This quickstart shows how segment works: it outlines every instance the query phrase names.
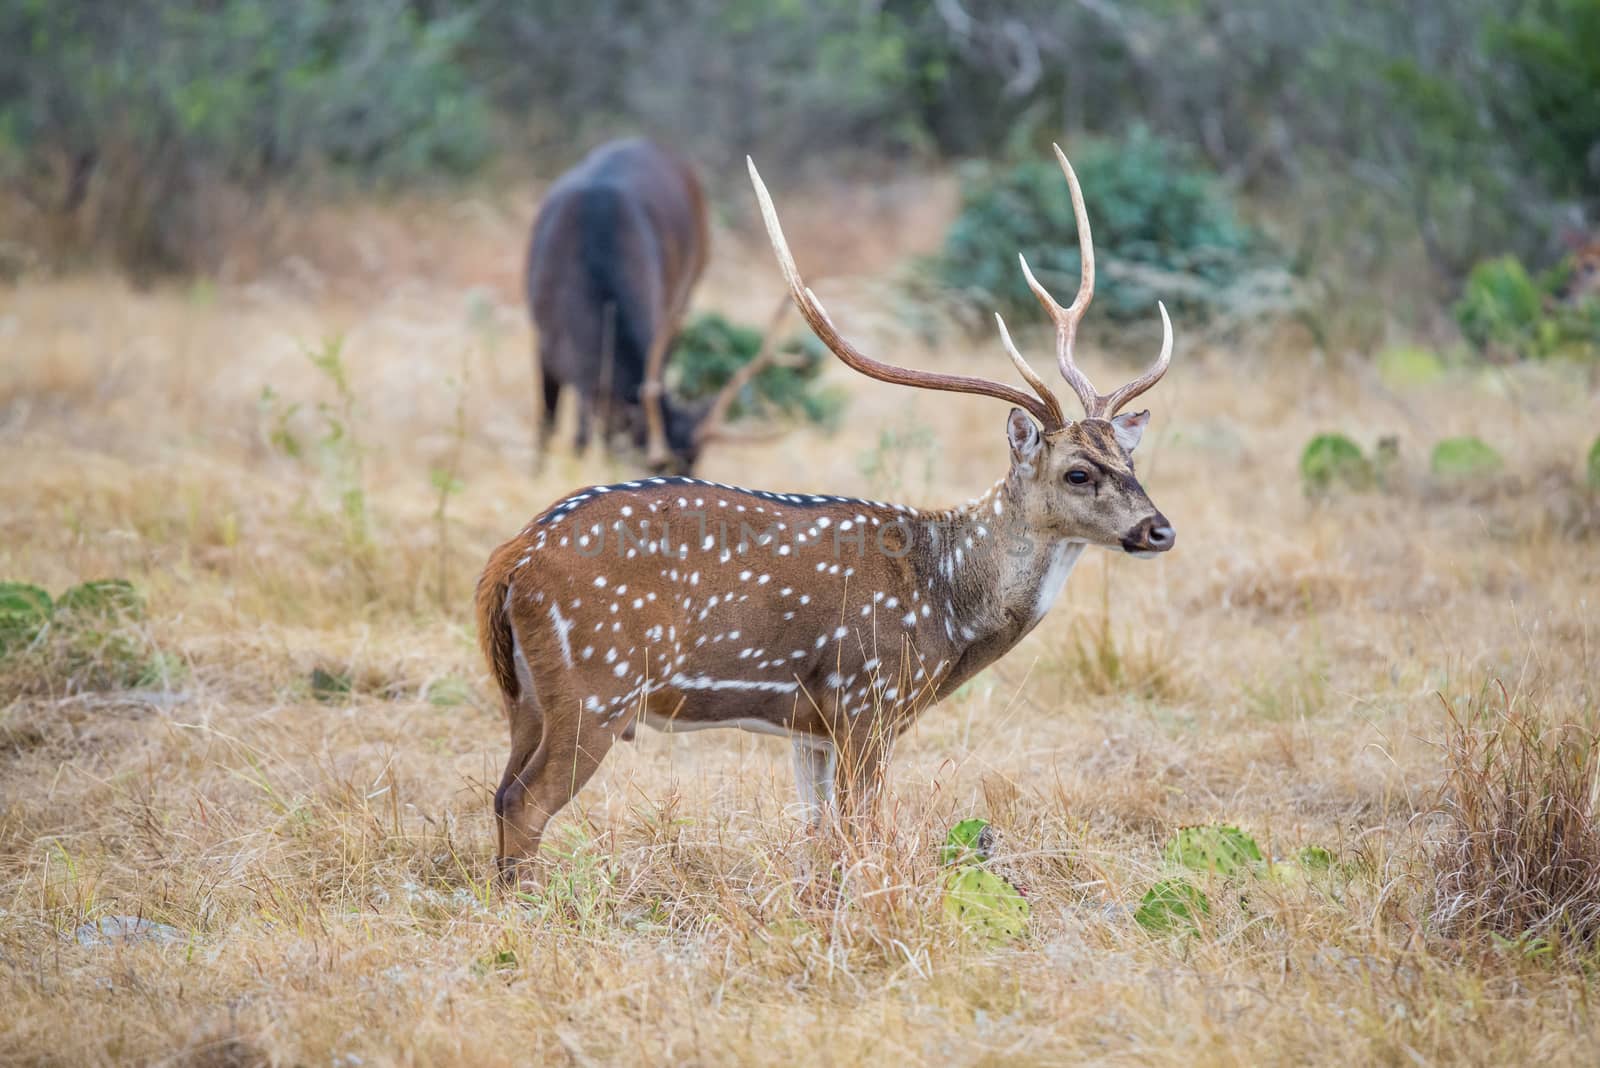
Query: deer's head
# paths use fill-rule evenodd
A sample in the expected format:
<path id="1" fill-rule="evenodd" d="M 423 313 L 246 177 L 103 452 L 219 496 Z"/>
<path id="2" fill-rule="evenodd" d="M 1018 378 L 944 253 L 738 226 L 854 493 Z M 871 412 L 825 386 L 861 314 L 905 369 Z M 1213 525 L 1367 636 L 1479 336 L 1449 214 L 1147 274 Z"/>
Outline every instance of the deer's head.
<path id="1" fill-rule="evenodd" d="M 795 357 L 780 353 L 775 340 L 790 302 L 787 294 L 774 310 L 755 357 L 741 366 L 709 401 L 690 403 L 671 399 L 661 379 L 659 369 L 649 375 L 641 390 L 642 404 L 639 424 L 635 430 L 637 443 L 645 448 L 647 465 L 659 475 L 691 475 L 705 447 L 714 442 L 768 442 L 782 433 L 780 428 L 769 426 L 739 431 L 729 425 L 730 410 L 742 391 L 767 367 L 777 365 L 794 366 Z"/>
<path id="2" fill-rule="evenodd" d="M 797 270 L 769 195 L 752 162 L 750 171 L 770 238 L 794 301 L 817 336 L 848 366 L 878 380 L 921 388 L 986 395 L 1014 403 L 1006 428 L 1011 450 L 1010 482 L 1026 528 L 1049 537 L 1080 541 L 1143 556 L 1166 551 L 1175 545 L 1175 532 L 1165 516 L 1154 506 L 1133 472 L 1132 454 L 1149 420 L 1149 412 L 1122 413 L 1123 406 L 1155 385 L 1166 372 L 1172 354 L 1172 329 L 1165 307 L 1157 302 L 1164 330 L 1161 351 L 1148 372 L 1105 395 L 1098 392 L 1073 361 L 1076 329 L 1093 296 L 1095 267 L 1091 232 L 1078 179 L 1058 145 L 1054 148 L 1068 184 L 1080 244 L 1081 272 L 1080 289 L 1070 307 L 1062 308 L 1032 274 L 1023 256 L 1018 258 L 1027 283 L 1056 326 L 1057 368 L 1084 408 L 1086 418 L 1072 422 L 1065 417 L 1059 400 L 1016 348 L 999 314 L 995 317 L 1003 347 L 1033 394 L 980 377 L 911 370 L 868 358 L 840 334 Z"/>
<path id="3" fill-rule="evenodd" d="M 1145 556 L 1172 549 L 1176 536 L 1166 517 L 1153 505 L 1135 474 L 1131 456 L 1149 419 L 1149 411 L 1118 415 L 1110 419 L 1085 419 L 1045 433 L 1024 410 L 1012 409 L 1006 428 L 1011 450 L 1010 482 L 1026 528 L 1049 538 L 1073 540 Z"/>

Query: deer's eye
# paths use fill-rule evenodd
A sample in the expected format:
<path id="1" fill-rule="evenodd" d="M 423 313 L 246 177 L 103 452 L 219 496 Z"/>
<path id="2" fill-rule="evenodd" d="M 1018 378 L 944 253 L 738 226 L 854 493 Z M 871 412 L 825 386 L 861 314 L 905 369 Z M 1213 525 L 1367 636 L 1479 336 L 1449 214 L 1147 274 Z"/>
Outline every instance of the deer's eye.
<path id="1" fill-rule="evenodd" d="M 1067 472 L 1066 479 L 1070 484 L 1081 485 L 1085 484 L 1090 481 L 1090 477 L 1089 473 L 1081 469 L 1074 469 Z"/>

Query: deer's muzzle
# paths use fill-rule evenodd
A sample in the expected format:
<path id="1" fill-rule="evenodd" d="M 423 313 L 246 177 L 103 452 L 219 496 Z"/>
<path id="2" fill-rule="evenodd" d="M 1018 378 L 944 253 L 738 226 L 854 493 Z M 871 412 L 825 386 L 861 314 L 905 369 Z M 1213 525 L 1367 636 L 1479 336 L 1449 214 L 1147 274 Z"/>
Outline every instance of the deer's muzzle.
<path id="1" fill-rule="evenodd" d="M 1147 555 L 1168 551 L 1175 545 L 1175 532 L 1165 516 L 1157 512 L 1142 521 L 1122 539 L 1122 546 L 1127 553 L 1138 555 Z"/>

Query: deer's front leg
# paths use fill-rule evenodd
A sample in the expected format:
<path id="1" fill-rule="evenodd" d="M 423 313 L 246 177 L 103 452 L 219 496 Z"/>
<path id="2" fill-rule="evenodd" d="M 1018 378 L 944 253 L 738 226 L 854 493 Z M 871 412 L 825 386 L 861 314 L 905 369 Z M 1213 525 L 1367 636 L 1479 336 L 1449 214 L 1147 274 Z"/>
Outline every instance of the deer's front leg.
<path id="1" fill-rule="evenodd" d="M 858 734 L 845 738 L 839 750 L 834 772 L 834 796 L 837 814 L 841 825 L 847 832 L 854 832 L 872 815 L 879 797 L 894 739 L 878 724 Z"/>
<path id="2" fill-rule="evenodd" d="M 797 736 L 791 744 L 798 795 L 808 823 L 813 829 L 821 828 L 824 820 L 824 809 L 833 802 L 835 790 L 837 751 L 831 739 Z"/>

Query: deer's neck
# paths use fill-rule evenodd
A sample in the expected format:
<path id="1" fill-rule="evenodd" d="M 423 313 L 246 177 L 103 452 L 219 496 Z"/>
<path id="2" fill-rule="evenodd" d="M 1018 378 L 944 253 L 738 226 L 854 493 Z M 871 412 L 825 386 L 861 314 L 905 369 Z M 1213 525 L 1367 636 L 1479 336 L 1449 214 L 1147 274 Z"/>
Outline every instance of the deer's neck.
<path id="1" fill-rule="evenodd" d="M 924 589 L 929 591 L 933 611 L 942 613 L 947 623 L 943 633 L 952 646 L 956 668 L 945 684 L 950 690 L 1010 649 L 1040 621 L 1054 603 L 1085 546 L 1083 542 L 1041 533 L 1027 522 L 1018 499 L 1019 490 L 1009 476 L 966 505 L 941 512 L 923 513 L 917 566 Z"/>

